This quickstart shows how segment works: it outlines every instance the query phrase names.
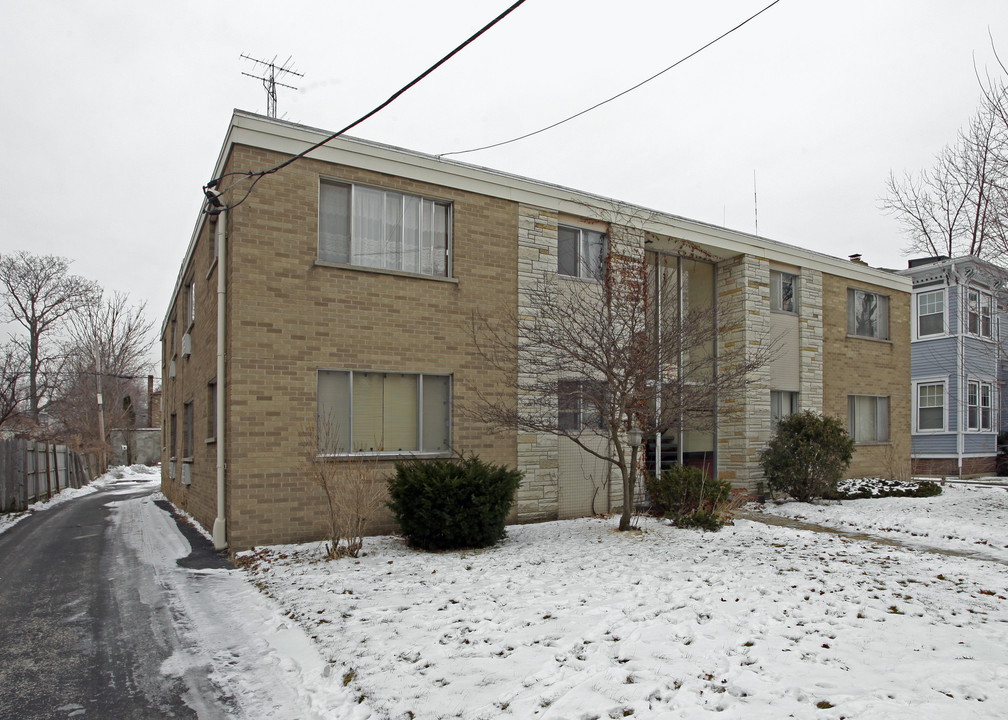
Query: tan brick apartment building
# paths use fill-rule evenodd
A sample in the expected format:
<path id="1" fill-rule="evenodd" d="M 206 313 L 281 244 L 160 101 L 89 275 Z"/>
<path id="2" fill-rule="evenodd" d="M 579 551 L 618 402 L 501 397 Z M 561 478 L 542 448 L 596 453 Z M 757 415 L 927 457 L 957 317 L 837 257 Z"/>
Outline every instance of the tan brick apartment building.
<path id="1" fill-rule="evenodd" d="M 615 202 L 536 181 L 359 140 L 340 138 L 276 173 L 264 176 L 249 196 L 243 174 L 272 167 L 328 135 L 323 131 L 236 111 L 215 168 L 228 211 L 199 216 L 163 325 L 163 492 L 214 533 L 217 545 L 235 548 L 319 538 L 323 533 L 322 497 L 304 473 L 304 437 L 312 435 L 319 412 L 341 418 L 333 463 L 368 456 L 388 469 L 397 458 L 444 456 L 454 447 L 525 472 L 512 520 L 519 523 L 615 510 L 620 493 L 596 460 L 553 436 L 528 433 L 495 436 L 461 412 L 473 400 L 471 388 L 491 386 L 516 398 L 515 378 L 502 378 L 483 363 L 470 338 L 471 314 L 504 318 L 536 281 L 584 282 L 580 269 L 607 242 L 603 211 Z M 680 461 L 701 464 L 743 488 L 757 490 L 762 480 L 755 460 L 779 414 L 807 408 L 843 417 L 859 442 L 852 476 L 877 473 L 894 449 L 909 456 L 909 280 L 859 264 L 671 215 L 647 212 L 648 259 L 682 281 L 682 294 L 672 302 L 709 303 L 738 317 L 738 330 L 718 342 L 759 345 L 774 337 L 780 350 L 740 396 L 721 400 L 743 410 L 720 419 L 712 432 L 683 431 L 665 440 Z M 702 250 L 702 258 L 680 256 L 684 242 Z M 388 515 L 372 529 L 391 529 Z"/>

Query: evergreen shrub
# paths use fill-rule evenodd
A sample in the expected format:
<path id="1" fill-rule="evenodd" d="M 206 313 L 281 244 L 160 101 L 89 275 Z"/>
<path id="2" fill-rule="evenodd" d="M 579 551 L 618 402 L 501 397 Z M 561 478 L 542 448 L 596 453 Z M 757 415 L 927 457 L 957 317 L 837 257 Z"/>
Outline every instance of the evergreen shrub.
<path id="1" fill-rule="evenodd" d="M 760 462 L 770 491 L 781 491 L 800 501 L 807 502 L 815 498 L 829 497 L 836 495 L 837 483 L 850 465 L 855 445 L 840 420 L 807 410 L 789 416 L 781 420 L 773 437 L 760 455 Z"/>
<path id="2" fill-rule="evenodd" d="M 731 501 L 731 482 L 708 477 L 701 469 L 689 466 L 676 465 L 665 470 L 658 476 L 646 475 L 645 486 L 651 501 L 651 514 L 670 519 L 679 527 L 695 527 L 711 530 L 721 529 L 728 517 L 724 510 Z"/>
<path id="3" fill-rule="evenodd" d="M 490 546 L 504 538 L 506 518 L 514 502 L 515 494 L 522 478 L 521 471 L 483 462 L 478 456 L 472 455 L 449 459 L 422 460 L 413 459 L 396 463 L 394 475 L 388 479 L 389 505 L 409 545 L 429 551 Z"/>

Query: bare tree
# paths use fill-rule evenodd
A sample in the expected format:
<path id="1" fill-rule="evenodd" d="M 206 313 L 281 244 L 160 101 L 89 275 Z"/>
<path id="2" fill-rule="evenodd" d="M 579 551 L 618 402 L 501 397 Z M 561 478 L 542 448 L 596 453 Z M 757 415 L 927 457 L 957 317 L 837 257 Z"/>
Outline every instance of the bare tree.
<path id="1" fill-rule="evenodd" d="M 24 400 L 25 393 L 23 381 L 25 373 L 25 359 L 19 348 L 12 343 L 0 350 L 0 428 L 6 422 L 16 416 L 18 411 Z"/>
<path id="2" fill-rule="evenodd" d="M 108 437 L 99 437 L 96 420 L 98 409 L 95 399 L 100 380 L 106 431 L 116 428 L 126 428 L 135 422 L 135 402 L 145 391 L 144 383 L 150 363 L 147 356 L 155 340 L 152 321 L 145 317 L 145 304 L 130 305 L 125 294 L 115 293 L 105 298 L 99 291 L 91 302 L 79 309 L 70 324 L 69 340 L 64 350 L 65 361 L 59 391 L 53 403 L 53 413 L 69 431 L 77 435 L 83 449 L 96 452 L 107 446 Z"/>
<path id="3" fill-rule="evenodd" d="M 8 320 L 20 324 L 27 332 L 27 337 L 14 339 L 24 347 L 28 376 L 27 399 L 28 411 L 33 418 L 37 418 L 40 407 L 44 406 L 54 389 L 54 378 L 57 373 L 60 356 L 57 343 L 49 342 L 50 334 L 74 313 L 94 300 L 98 292 L 97 287 L 93 282 L 69 273 L 70 261 L 64 257 L 35 255 L 22 251 L 0 259 L 0 283 L 6 291 L 5 302 Z"/>
<path id="4" fill-rule="evenodd" d="M 676 305 L 681 294 L 676 278 L 664 276 L 660 264 L 650 262 L 644 251 L 646 234 L 628 211 L 623 213 L 624 224 L 608 223 L 608 249 L 602 261 L 597 282 L 574 281 L 549 273 L 528 289 L 504 321 L 478 316 L 473 319 L 473 341 L 479 354 L 505 378 L 503 392 L 472 387 L 478 401 L 462 412 L 498 430 L 544 433 L 570 439 L 584 451 L 618 468 L 622 482 L 623 505 L 619 528 L 627 531 L 631 524 L 639 465 L 638 447 L 628 441 L 628 432 L 635 427 L 646 437 L 672 429 L 691 430 L 713 429 L 716 412 L 729 412 L 718 400 L 743 388 L 748 376 L 771 360 L 771 343 L 756 349 L 743 343 L 718 349 L 718 338 L 734 330 L 736 324 L 718 316 L 714 302 Z M 663 298 L 656 291 L 662 282 L 671 290 Z M 601 451 L 597 440 L 600 435 L 609 441 Z"/>

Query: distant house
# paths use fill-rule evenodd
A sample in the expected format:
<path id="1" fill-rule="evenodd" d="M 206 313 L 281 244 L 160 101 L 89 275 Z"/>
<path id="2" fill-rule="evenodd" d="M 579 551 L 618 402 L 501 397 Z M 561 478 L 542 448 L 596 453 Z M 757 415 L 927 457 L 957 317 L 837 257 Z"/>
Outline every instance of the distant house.
<path id="1" fill-rule="evenodd" d="M 1005 270 L 971 256 L 954 258 L 924 258 L 913 260 L 899 274 L 912 278 L 913 286 L 911 341 L 913 418 L 912 423 L 913 463 L 915 474 L 939 476 L 974 476 L 994 473 L 1005 377 L 999 339 L 1000 330 L 998 298 L 1008 280 Z"/>
<path id="2" fill-rule="evenodd" d="M 213 172 L 224 210 L 206 205 L 196 223 L 163 323 L 163 492 L 214 533 L 216 544 L 236 548 L 320 538 L 325 528 L 320 491 L 306 478 L 304 441 L 320 415 L 336 417 L 340 436 L 328 459 L 343 466 L 367 457 L 389 471 L 395 459 L 446 457 L 455 448 L 521 469 L 524 476 L 510 522 L 532 522 L 614 511 L 622 499 L 604 464 L 566 440 L 534 431 L 495 435 L 463 411 L 490 382 L 512 402 L 519 402 L 516 377 L 502 380 L 473 347 L 469 325 L 475 310 L 492 322 L 516 308 L 534 317 L 528 289 L 543 281 L 561 289 L 598 281 L 592 269 L 617 233 L 602 219 L 617 201 L 488 169 L 356 139 L 339 137 L 277 173 L 263 176 L 246 197 L 248 172 L 273 167 L 329 135 L 320 130 L 236 110 Z M 719 398 L 701 431 L 682 424 L 655 438 L 655 458 L 697 465 L 743 489 L 758 491 L 763 481 L 757 459 L 779 417 L 807 408 L 842 418 L 858 443 L 850 476 L 877 474 L 894 449 L 910 445 L 910 280 L 878 269 L 716 226 L 622 204 L 646 218 L 648 237 L 618 251 L 638 254 L 656 273 L 655 300 L 671 318 L 688 306 L 712 308 L 735 322 L 717 346 L 754 347 L 775 339 L 779 351 L 737 396 Z M 557 422 L 588 424 L 582 409 L 567 401 L 570 380 L 557 380 Z M 374 531 L 393 530 L 391 515 L 375 518 Z"/>

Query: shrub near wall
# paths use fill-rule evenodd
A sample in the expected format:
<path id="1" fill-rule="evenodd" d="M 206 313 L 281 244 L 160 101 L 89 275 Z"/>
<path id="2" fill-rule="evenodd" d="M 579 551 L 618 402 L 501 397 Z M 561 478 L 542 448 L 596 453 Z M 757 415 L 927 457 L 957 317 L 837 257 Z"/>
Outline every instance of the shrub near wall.
<path id="1" fill-rule="evenodd" d="M 387 481 L 390 499 L 388 504 L 408 542 L 415 547 L 431 551 L 489 546 L 501 540 L 505 533 L 505 520 L 512 506 L 522 475 L 520 471 L 484 462 L 476 455 L 448 460 L 412 460 L 396 463 L 396 473 Z"/>

